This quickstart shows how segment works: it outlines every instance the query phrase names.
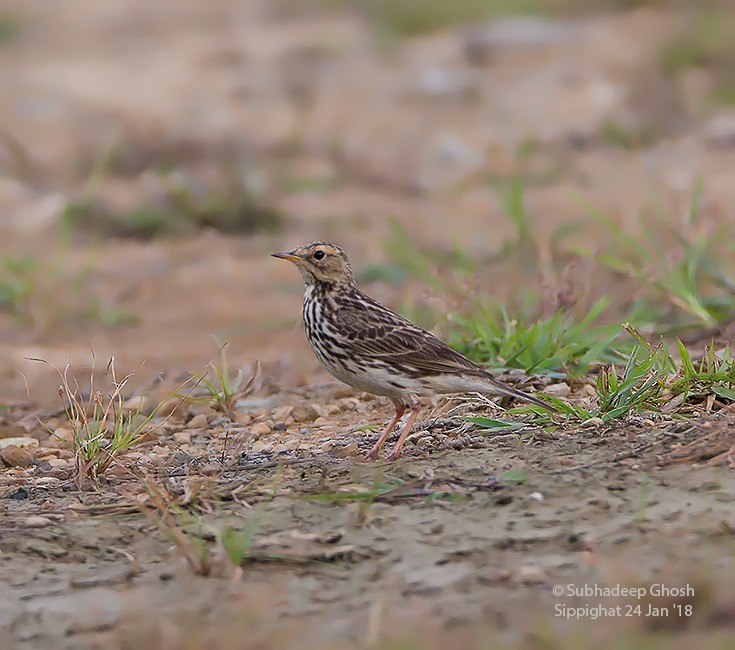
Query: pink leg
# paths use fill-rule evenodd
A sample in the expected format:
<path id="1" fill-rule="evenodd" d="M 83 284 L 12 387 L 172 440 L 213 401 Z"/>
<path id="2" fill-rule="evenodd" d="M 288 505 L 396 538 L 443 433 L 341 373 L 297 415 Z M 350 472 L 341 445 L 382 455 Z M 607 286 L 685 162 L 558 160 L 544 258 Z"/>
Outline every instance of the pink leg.
<path id="1" fill-rule="evenodd" d="M 372 461 L 376 460 L 382 447 L 400 419 L 405 414 L 405 406 L 399 403 L 395 403 L 396 412 L 395 416 L 385 429 L 376 443 L 366 457 Z"/>
<path id="2" fill-rule="evenodd" d="M 421 408 L 421 403 L 417 400 L 411 408 L 411 413 L 401 433 L 394 449 L 387 458 L 388 461 L 393 461 L 400 457 L 402 448 L 409 433 L 416 419 Z"/>

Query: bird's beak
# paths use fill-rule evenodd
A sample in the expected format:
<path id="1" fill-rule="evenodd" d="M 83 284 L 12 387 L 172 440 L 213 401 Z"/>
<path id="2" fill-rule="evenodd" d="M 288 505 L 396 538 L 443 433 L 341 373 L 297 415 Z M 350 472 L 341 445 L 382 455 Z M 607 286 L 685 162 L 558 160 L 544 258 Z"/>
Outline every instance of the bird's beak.
<path id="1" fill-rule="evenodd" d="M 286 253 L 280 253 L 272 253 L 271 256 L 277 258 L 287 260 L 292 262 L 297 263 L 302 261 L 301 257 L 290 252 Z"/>

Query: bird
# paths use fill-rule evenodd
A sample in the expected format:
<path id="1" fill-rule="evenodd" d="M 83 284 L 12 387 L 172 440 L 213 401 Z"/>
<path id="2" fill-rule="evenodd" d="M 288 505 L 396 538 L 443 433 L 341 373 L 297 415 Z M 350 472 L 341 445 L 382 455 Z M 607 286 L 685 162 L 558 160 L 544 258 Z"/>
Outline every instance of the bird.
<path id="1" fill-rule="evenodd" d="M 285 252 L 271 253 L 273 257 L 295 263 L 305 283 L 302 314 L 306 337 L 316 357 L 335 378 L 357 390 L 389 398 L 395 408 L 395 414 L 368 454 L 368 460 L 374 461 L 390 435 L 406 412 L 410 413 L 393 450 L 387 457 L 388 462 L 400 457 L 402 448 L 421 408 L 420 397 L 457 393 L 477 393 L 508 396 L 527 401 L 551 411 L 557 410 L 554 406 L 534 396 L 508 386 L 428 331 L 416 325 L 358 289 L 348 256 L 340 246 L 327 241 L 314 241 Z"/>

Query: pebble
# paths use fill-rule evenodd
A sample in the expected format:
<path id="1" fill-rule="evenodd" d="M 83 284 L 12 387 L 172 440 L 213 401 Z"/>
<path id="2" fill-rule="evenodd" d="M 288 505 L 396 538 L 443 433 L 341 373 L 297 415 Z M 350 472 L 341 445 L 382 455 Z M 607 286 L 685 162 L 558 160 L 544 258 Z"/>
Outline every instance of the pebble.
<path id="1" fill-rule="evenodd" d="M 187 426 L 191 429 L 204 429 L 209 427 L 209 422 L 208 422 L 206 414 L 202 413 L 196 415 L 189 421 Z"/>
<path id="2" fill-rule="evenodd" d="M 58 485 L 61 482 L 59 478 L 48 476 L 50 477 L 39 477 L 35 482 L 37 487 L 49 487 Z"/>
<path id="3" fill-rule="evenodd" d="M 29 528 L 41 528 L 53 524 L 52 520 L 45 517 L 36 515 L 26 517 L 23 521 L 24 525 Z"/>
<path id="4" fill-rule="evenodd" d="M 340 458 L 345 458 L 355 456 L 359 454 L 359 450 L 358 446 L 354 441 L 346 445 L 332 448 L 332 453 L 336 456 Z"/>
<path id="5" fill-rule="evenodd" d="M 530 493 L 528 498 L 535 501 L 539 502 L 543 502 L 544 501 L 544 497 L 542 493 L 540 492 L 534 492 Z"/>
<path id="6" fill-rule="evenodd" d="M 30 447 L 36 447 L 39 445 L 39 441 L 35 438 L 25 437 L 10 437 L 8 438 L 0 439 L 0 449 L 12 446 L 27 448 Z"/>
<path id="7" fill-rule="evenodd" d="M 319 417 L 319 414 L 312 405 L 307 405 L 303 406 L 299 406 L 295 407 L 291 410 L 290 415 L 294 420 L 296 422 L 311 422 L 315 420 Z"/>
<path id="8" fill-rule="evenodd" d="M 581 426 L 584 428 L 593 428 L 598 427 L 604 425 L 604 421 L 598 417 L 592 417 L 582 422 Z"/>
<path id="9" fill-rule="evenodd" d="M 292 416 L 292 412 L 295 408 L 291 406 L 282 406 L 273 410 L 272 415 L 273 419 L 277 421 L 283 421 Z"/>
<path id="10" fill-rule="evenodd" d="M 53 432 L 51 437 L 51 441 L 54 441 L 58 444 L 63 447 L 64 445 L 73 441 L 74 435 L 73 431 L 71 429 L 63 427 L 57 427 Z"/>
<path id="11" fill-rule="evenodd" d="M 236 423 L 242 426 L 247 426 L 252 422 L 252 418 L 250 414 L 238 411 L 235 418 Z"/>
<path id="12" fill-rule="evenodd" d="M 553 396 L 560 397 L 568 397 L 571 393 L 571 389 L 569 385 L 563 381 L 559 383 L 553 384 L 546 387 L 543 392 Z"/>
<path id="13" fill-rule="evenodd" d="M 175 443 L 180 444 L 187 444 L 191 442 L 191 430 L 181 430 L 173 433 L 173 439 Z"/>
<path id="14" fill-rule="evenodd" d="M 515 575 L 515 579 L 525 585 L 535 585 L 543 583 L 545 580 L 544 572 L 541 568 L 535 565 L 527 565 L 519 568 Z"/>
<path id="15" fill-rule="evenodd" d="M 354 397 L 347 398 L 342 398 L 337 401 L 337 403 L 341 410 L 345 411 L 356 410 L 360 404 L 360 400 Z"/>
<path id="16" fill-rule="evenodd" d="M 57 469 L 70 467 L 71 463 L 68 460 L 59 458 L 47 458 L 46 461 L 50 467 Z"/>
<path id="17" fill-rule="evenodd" d="M 250 428 L 250 434 L 256 437 L 260 437 L 266 435 L 270 433 L 272 429 L 270 425 L 264 422 L 260 422 L 253 424 Z"/>
<path id="18" fill-rule="evenodd" d="M 10 445 L 0 449 L 0 465 L 4 465 L 8 467 L 29 467 L 33 461 L 33 455 L 27 450 L 15 445 Z"/>
<path id="19" fill-rule="evenodd" d="M 275 443 L 262 440 L 256 440 L 253 444 L 251 448 L 251 453 L 255 454 L 270 451 L 273 449 Z"/>

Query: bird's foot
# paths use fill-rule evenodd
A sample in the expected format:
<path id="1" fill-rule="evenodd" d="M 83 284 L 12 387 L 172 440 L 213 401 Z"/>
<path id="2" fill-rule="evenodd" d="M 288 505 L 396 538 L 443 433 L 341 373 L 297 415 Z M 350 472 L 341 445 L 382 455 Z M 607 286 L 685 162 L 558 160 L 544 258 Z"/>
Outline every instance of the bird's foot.
<path id="1" fill-rule="evenodd" d="M 376 461 L 378 457 L 380 449 L 379 447 L 375 446 L 374 446 L 367 455 L 367 460 L 370 461 Z"/>
<path id="2" fill-rule="evenodd" d="M 387 456 L 386 460 L 390 462 L 392 462 L 396 460 L 401 457 L 401 450 L 399 449 L 395 449 Z"/>

